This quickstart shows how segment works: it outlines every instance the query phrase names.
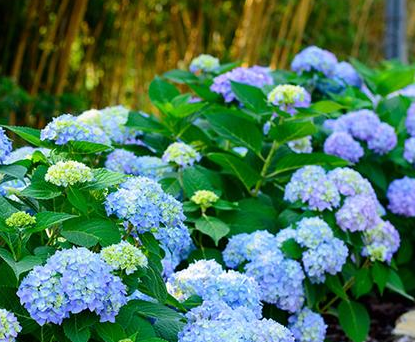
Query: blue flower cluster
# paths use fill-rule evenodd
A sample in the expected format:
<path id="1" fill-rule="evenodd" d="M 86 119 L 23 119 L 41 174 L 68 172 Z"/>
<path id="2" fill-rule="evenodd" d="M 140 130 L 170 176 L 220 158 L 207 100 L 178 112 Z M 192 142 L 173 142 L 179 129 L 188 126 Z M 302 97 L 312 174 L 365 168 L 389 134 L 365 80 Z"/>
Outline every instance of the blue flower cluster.
<path id="1" fill-rule="evenodd" d="M 232 308 L 223 302 L 205 301 L 202 305 L 191 310 L 186 314 L 187 322 L 184 328 L 179 334 L 179 342 L 220 342 L 224 341 L 245 342 L 294 342 L 294 338 L 291 332 L 286 328 L 280 324 L 270 319 L 259 319 L 248 309 L 244 307 Z"/>
<path id="2" fill-rule="evenodd" d="M 325 153 L 336 155 L 352 162 L 357 162 L 363 154 L 363 150 L 360 145 L 355 139 L 361 140 L 367 143 L 367 147 L 377 154 L 382 155 L 387 153 L 394 149 L 397 144 L 397 136 L 393 127 L 386 123 L 381 122 L 377 115 L 372 111 L 365 109 L 355 111 L 341 116 L 335 120 L 326 120 L 324 126 L 333 132 L 326 141 L 324 147 Z"/>
<path id="3" fill-rule="evenodd" d="M 169 250 L 175 258 L 181 260 L 182 257 L 186 257 L 192 246 L 192 242 L 187 228 L 184 224 L 185 217 L 183 213 L 182 204 L 172 197 L 164 192 L 159 184 L 153 180 L 145 177 L 132 177 L 121 184 L 119 189 L 106 197 L 105 206 L 108 215 L 115 215 L 126 223 L 127 229 L 129 224 L 134 228 L 133 235 L 140 234 L 146 232 L 152 232 L 156 238 L 160 241 L 163 248 Z"/>
<path id="4" fill-rule="evenodd" d="M 206 72 L 211 72 L 218 68 L 220 65 L 219 59 L 207 54 L 202 54 L 192 60 L 189 67 L 189 70 L 194 73 L 199 71 Z"/>
<path id="5" fill-rule="evenodd" d="M 3 128 L 0 127 L 0 164 L 4 163 L 6 159 L 11 152 L 12 150 L 12 143 L 10 139 L 7 136 Z"/>
<path id="6" fill-rule="evenodd" d="M 81 121 L 76 117 L 69 114 L 64 114 L 53 119 L 45 128 L 41 130 L 41 140 L 49 140 L 53 141 L 58 145 L 63 145 L 71 141 L 84 141 L 109 145 L 111 144 L 108 138 L 100 128 L 95 126 L 89 125 Z"/>
<path id="7" fill-rule="evenodd" d="M 415 179 L 406 176 L 401 179 L 397 179 L 392 182 L 389 186 L 387 192 L 387 196 L 389 203 L 388 208 L 395 214 L 396 214 L 408 217 L 415 217 Z"/>
<path id="8" fill-rule="evenodd" d="M 327 326 L 324 321 L 321 315 L 314 312 L 307 308 L 304 308 L 299 312 L 289 318 L 288 321 L 289 325 L 288 326 L 290 330 L 293 334 L 296 342 L 324 342 L 327 330 Z"/>
<path id="9" fill-rule="evenodd" d="M 232 308 L 245 307 L 251 310 L 257 317 L 261 317 L 262 305 L 260 301 L 260 292 L 259 287 L 254 279 L 244 274 L 231 270 L 225 272 L 218 263 L 213 260 L 200 260 L 188 266 L 188 268 L 175 273 L 170 276 L 167 283 L 167 288 L 170 294 L 182 302 L 193 295 L 199 295 L 202 299 L 216 302 L 220 301 L 224 302 Z"/>
<path id="10" fill-rule="evenodd" d="M 294 173 L 290 181 L 286 186 L 284 195 L 284 199 L 292 203 L 300 201 L 308 206 L 312 210 L 322 211 L 326 209 L 332 210 L 334 208 L 338 207 L 340 203 L 340 195 L 336 186 L 332 180 L 327 175 L 324 169 L 319 166 L 305 166 Z"/>
<path id="11" fill-rule="evenodd" d="M 136 156 L 133 152 L 122 149 L 116 149 L 108 155 L 104 166 L 109 170 L 122 173 L 129 175 L 142 176 L 157 180 L 162 178 L 164 174 L 170 171 L 171 169 L 168 164 L 167 164 L 157 157 L 149 156 Z"/>
<path id="12" fill-rule="evenodd" d="M 363 80 L 351 64 L 343 61 L 335 65 L 332 78 L 341 84 L 353 86 L 359 88 L 361 88 L 363 84 Z"/>
<path id="13" fill-rule="evenodd" d="M 8 311 L 4 309 L 0 309 L 0 342 L 15 342 L 16 338 L 18 334 L 22 329 L 16 317 L 13 313 Z"/>
<path id="14" fill-rule="evenodd" d="M 406 128 L 408 133 L 411 137 L 415 137 L 415 102 L 411 104 L 407 111 L 407 117 L 405 123 Z M 415 93 L 414 96 L 415 98 Z"/>
<path id="15" fill-rule="evenodd" d="M 239 67 L 232 70 L 228 72 L 218 76 L 214 78 L 213 83 L 210 88 L 213 92 L 223 95 L 225 102 L 230 102 L 235 101 L 236 97 L 231 88 L 231 81 L 246 84 L 260 88 L 264 87 L 265 85 L 269 85 L 273 84 L 273 80 L 269 73 L 269 69 L 263 67 L 256 66 L 249 68 Z"/>
<path id="16" fill-rule="evenodd" d="M 114 322 L 119 310 L 126 302 L 126 288 L 119 277 L 115 276 L 111 273 L 112 268 L 101 259 L 100 255 L 91 252 L 85 248 L 73 248 L 68 250 L 59 251 L 49 258 L 44 266 L 36 266 L 22 281 L 17 292 L 21 302 L 34 320 L 40 325 L 47 323 L 61 324 L 64 319 L 69 317 L 71 313 L 75 314 L 87 310 L 94 312 L 99 316 L 101 322 L 109 321 Z"/>

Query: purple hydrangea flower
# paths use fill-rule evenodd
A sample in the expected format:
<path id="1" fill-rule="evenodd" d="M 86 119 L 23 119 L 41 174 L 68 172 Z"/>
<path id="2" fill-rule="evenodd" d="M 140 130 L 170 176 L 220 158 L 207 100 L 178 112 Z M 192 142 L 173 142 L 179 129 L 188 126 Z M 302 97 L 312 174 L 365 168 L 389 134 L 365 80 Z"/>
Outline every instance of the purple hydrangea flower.
<path id="1" fill-rule="evenodd" d="M 401 179 L 397 179 L 392 182 L 389 186 L 387 192 L 387 196 L 389 203 L 388 208 L 395 214 L 396 214 L 408 217 L 415 217 L 415 179 L 406 176 Z"/>
<path id="2" fill-rule="evenodd" d="M 355 195 L 357 196 L 347 197 L 343 205 L 340 209 L 335 215 L 337 224 L 339 225 L 342 230 L 347 231 L 355 232 L 356 231 L 365 231 L 371 229 L 378 223 L 379 217 L 376 204 L 372 197 L 367 196 L 363 195 Z"/>
<path id="3" fill-rule="evenodd" d="M 236 97 L 231 88 L 231 81 L 251 85 L 260 88 L 264 87 L 265 85 L 269 85 L 273 84 L 273 80 L 269 73 L 264 70 L 257 67 L 249 68 L 238 67 L 224 74 L 218 76 L 214 78 L 212 86 L 210 87 L 211 91 L 222 95 L 226 103 L 227 102 L 231 102 L 236 99 Z"/>
<path id="4" fill-rule="evenodd" d="M 405 159 L 406 160 L 411 164 L 415 164 L 415 137 L 411 137 L 405 141 L 404 148 L 404 153 L 403 155 Z"/>
<path id="5" fill-rule="evenodd" d="M 122 173 L 130 175 L 139 175 L 139 163 L 137 160 L 138 157 L 132 152 L 122 149 L 116 149 L 108 155 L 105 163 L 105 167 L 110 171 Z"/>
<path id="6" fill-rule="evenodd" d="M 387 153 L 395 148 L 397 144 L 397 136 L 393 127 L 386 123 L 382 123 L 374 129 L 373 136 L 368 141 L 368 148 L 378 154 L 382 155 Z"/>
<path id="7" fill-rule="evenodd" d="M 354 163 L 358 162 L 363 155 L 364 155 L 364 151 L 360 144 L 356 141 L 353 138 L 350 134 L 343 132 L 334 132 L 327 138 L 324 144 L 324 152 L 327 154 L 336 156 L 347 160 Z"/>
<path id="8" fill-rule="evenodd" d="M 67 250 L 59 251 L 49 258 L 45 266 L 37 266 L 25 277 L 20 285 L 17 293 L 22 304 L 30 314 L 33 319 L 40 325 L 47 323 L 61 324 L 64 318 L 68 318 L 71 313 L 75 314 L 88 309 L 96 313 L 100 318 L 101 322 L 114 322 L 119 309 L 126 303 L 126 288 L 119 277 L 115 276 L 111 273 L 112 268 L 101 259 L 99 254 L 95 254 L 84 248 L 74 248 Z"/>
<path id="9" fill-rule="evenodd" d="M 322 316 L 314 312 L 307 308 L 304 308 L 299 312 L 292 316 L 288 318 L 289 325 L 288 327 L 293 334 L 296 342 L 324 342 L 326 334 L 327 326 L 324 321 Z"/>
<path id="10" fill-rule="evenodd" d="M 353 86 L 359 88 L 361 88 L 363 82 L 360 76 L 355 69 L 350 63 L 346 62 L 342 61 L 344 62 L 337 63 L 334 68 L 332 78 L 333 76 L 333 79 L 337 80 L 342 84 Z"/>
<path id="11" fill-rule="evenodd" d="M 363 237 L 363 241 L 365 246 L 362 251 L 362 256 L 368 256 L 373 261 L 377 260 L 382 262 L 386 262 L 390 263 L 394 253 L 396 253 L 399 248 L 400 244 L 400 237 L 398 232 L 394 226 L 388 221 L 380 220 L 378 224 L 373 228 L 369 230 L 364 232 Z"/>
<path id="12" fill-rule="evenodd" d="M 408 109 L 407 112 L 407 117 L 405 123 L 408 134 L 412 137 L 415 137 L 415 103 L 412 103 Z"/>
<path id="13" fill-rule="evenodd" d="M 304 72 L 308 72 L 315 71 L 323 73 L 325 76 L 329 77 L 332 75 L 337 64 L 337 60 L 336 56 L 332 53 L 326 50 L 324 50 L 315 46 L 311 46 L 306 48 L 297 54 L 294 58 L 291 65 L 291 69 L 296 73 L 301 74 Z"/>
<path id="14" fill-rule="evenodd" d="M 368 180 L 364 178 L 356 171 L 350 168 L 336 168 L 328 173 L 329 179 L 333 181 L 339 191 L 341 195 L 348 196 L 363 195 L 376 197 L 375 193 L 372 186 Z"/>
<path id="15" fill-rule="evenodd" d="M 342 117 L 346 116 L 346 119 L 342 119 L 348 122 L 349 126 L 349 133 L 354 137 L 360 140 L 367 141 L 371 139 L 376 136 L 374 129 L 378 127 L 382 123 L 377 115 L 377 114 L 370 110 L 364 109 L 353 112 L 350 112 Z"/>
<path id="16" fill-rule="evenodd" d="M 15 342 L 18 335 L 18 334 L 22 329 L 16 317 L 13 313 L 8 311 L 4 309 L 0 309 L 0 342 Z"/>
<path id="17" fill-rule="evenodd" d="M 6 159 L 11 152 L 12 150 L 12 143 L 10 139 L 7 136 L 3 128 L 0 127 L 0 164 L 2 164 Z"/>

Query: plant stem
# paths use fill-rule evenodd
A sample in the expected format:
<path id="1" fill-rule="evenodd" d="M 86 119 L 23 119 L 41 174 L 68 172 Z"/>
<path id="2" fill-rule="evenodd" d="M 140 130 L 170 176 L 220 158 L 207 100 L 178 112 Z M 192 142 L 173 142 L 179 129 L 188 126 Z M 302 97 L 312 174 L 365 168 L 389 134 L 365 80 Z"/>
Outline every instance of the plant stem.
<path id="1" fill-rule="evenodd" d="M 274 140 L 272 144 L 271 148 L 265 161 L 260 175 L 261 177 L 256 184 L 255 188 L 253 192 L 253 196 L 257 196 L 261 187 L 263 183 L 266 178 L 267 173 L 270 166 L 273 158 L 279 146 L 279 144 Z"/>

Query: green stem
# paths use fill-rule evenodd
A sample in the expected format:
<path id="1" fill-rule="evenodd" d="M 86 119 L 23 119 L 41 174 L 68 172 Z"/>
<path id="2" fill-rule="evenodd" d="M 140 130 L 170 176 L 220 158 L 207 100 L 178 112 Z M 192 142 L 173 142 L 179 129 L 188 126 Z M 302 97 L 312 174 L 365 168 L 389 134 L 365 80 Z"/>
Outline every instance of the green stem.
<path id="1" fill-rule="evenodd" d="M 260 175 L 261 177 L 256 184 L 255 188 L 253 192 L 253 196 L 257 196 L 262 185 L 266 178 L 267 173 L 270 166 L 273 158 L 279 146 L 279 144 L 275 141 L 273 141 L 273 143 L 267 157 L 265 161 Z"/>

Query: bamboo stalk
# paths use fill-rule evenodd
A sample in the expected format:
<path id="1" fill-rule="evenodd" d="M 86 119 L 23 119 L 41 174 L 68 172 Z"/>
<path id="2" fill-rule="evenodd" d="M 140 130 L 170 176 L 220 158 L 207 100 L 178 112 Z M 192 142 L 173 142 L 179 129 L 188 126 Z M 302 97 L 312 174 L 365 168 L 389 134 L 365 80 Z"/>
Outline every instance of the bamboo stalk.
<path id="1" fill-rule="evenodd" d="M 369 14 L 373 3 L 373 0 L 364 0 L 364 3 L 360 15 L 357 28 L 358 29 L 354 40 L 352 49 L 351 54 L 354 57 L 358 57 L 359 51 L 364 35 L 367 26 Z"/>

